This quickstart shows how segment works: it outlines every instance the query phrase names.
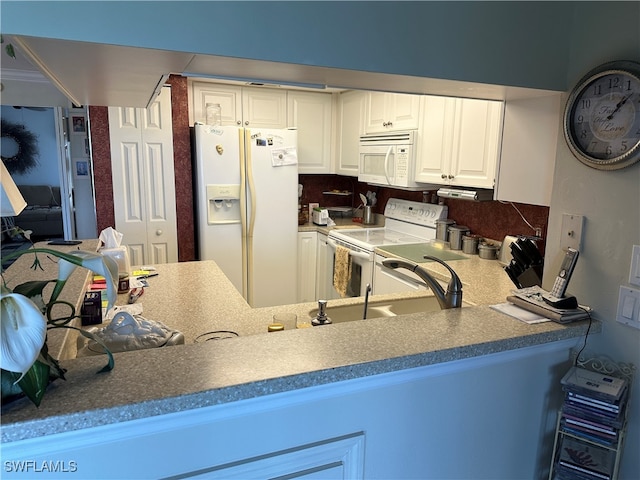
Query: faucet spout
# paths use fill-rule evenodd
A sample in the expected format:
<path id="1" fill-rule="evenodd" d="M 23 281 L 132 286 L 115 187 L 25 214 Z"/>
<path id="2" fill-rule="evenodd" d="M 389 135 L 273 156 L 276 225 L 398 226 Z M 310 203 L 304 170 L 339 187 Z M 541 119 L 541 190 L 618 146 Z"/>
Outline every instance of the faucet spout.
<path id="1" fill-rule="evenodd" d="M 422 279 L 429 287 L 433 292 L 438 301 L 441 309 L 461 308 L 462 302 L 462 283 L 460 279 L 453 269 L 443 261 L 433 256 L 424 256 L 425 259 L 431 260 L 441 264 L 450 272 L 451 277 L 447 287 L 446 292 L 434 277 L 416 263 L 407 260 L 394 258 L 390 258 L 383 260 L 382 264 L 387 267 L 392 269 L 403 268 L 412 271 Z"/>

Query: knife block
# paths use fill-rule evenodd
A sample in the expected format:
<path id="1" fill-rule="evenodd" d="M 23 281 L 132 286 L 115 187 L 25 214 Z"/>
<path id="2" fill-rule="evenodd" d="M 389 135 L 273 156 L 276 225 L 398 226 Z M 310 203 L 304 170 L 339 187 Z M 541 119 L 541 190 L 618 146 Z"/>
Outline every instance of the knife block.
<path id="1" fill-rule="evenodd" d="M 522 273 L 517 278 L 520 284 L 520 288 L 524 288 L 534 286 L 542 286 L 542 266 L 531 266 Z"/>

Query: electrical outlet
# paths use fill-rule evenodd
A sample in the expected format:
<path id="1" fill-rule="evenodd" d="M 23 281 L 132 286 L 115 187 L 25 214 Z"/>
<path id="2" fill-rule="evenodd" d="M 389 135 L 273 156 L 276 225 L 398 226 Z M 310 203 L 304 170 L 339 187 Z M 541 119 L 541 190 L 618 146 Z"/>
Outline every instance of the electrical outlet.
<path id="1" fill-rule="evenodd" d="M 582 231 L 584 223 L 584 216 L 580 215 L 567 214 L 563 214 L 562 217 L 561 242 L 561 248 L 566 251 L 569 247 L 579 251 L 581 250 Z"/>
<path id="2" fill-rule="evenodd" d="M 640 245 L 634 245 L 632 251 L 631 265 L 630 270 L 629 283 L 633 285 L 640 286 Z"/>
<path id="3" fill-rule="evenodd" d="M 619 296 L 616 320 L 621 323 L 640 329 L 640 290 L 629 288 L 630 287 L 621 286 L 619 292 Z"/>

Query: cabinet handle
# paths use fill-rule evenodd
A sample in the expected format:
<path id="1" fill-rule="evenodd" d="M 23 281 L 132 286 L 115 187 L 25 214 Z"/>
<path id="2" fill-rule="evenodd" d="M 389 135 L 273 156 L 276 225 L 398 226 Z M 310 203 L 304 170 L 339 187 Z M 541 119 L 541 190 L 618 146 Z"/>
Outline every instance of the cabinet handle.
<path id="1" fill-rule="evenodd" d="M 247 125 L 249 125 L 249 121 L 245 121 L 245 125 L 249 126 Z"/>
<path id="2" fill-rule="evenodd" d="M 447 179 L 447 175 L 445 174 L 441 174 L 441 178 L 443 179 Z"/>
<path id="3" fill-rule="evenodd" d="M 454 179 L 455 178 L 454 175 L 448 175 L 449 180 L 450 179 Z"/>
<path id="4" fill-rule="evenodd" d="M 236 125 L 241 125 L 242 124 L 241 121 L 238 120 L 236 123 L 238 124 Z"/>

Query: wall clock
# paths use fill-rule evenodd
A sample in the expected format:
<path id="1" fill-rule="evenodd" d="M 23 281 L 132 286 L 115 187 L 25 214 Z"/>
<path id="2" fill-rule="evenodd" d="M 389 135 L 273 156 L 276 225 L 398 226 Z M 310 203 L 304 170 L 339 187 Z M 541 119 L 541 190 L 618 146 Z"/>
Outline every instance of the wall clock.
<path id="1" fill-rule="evenodd" d="M 628 61 L 614 61 L 602 65 L 592 70 L 582 78 L 571 92 L 564 112 L 564 134 L 569 147 L 578 160 L 593 168 L 604 170 L 617 170 L 631 165 L 640 159 L 640 63 Z"/>

